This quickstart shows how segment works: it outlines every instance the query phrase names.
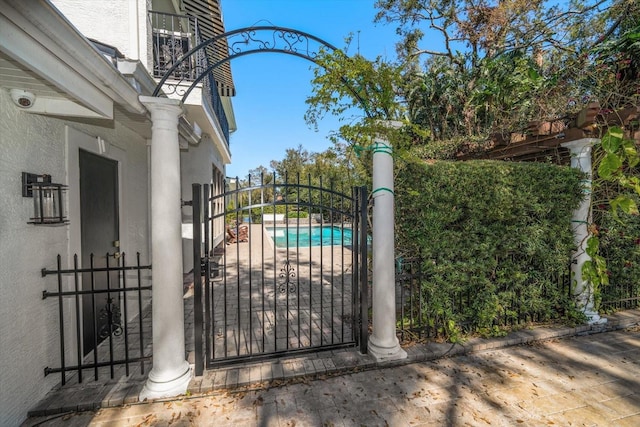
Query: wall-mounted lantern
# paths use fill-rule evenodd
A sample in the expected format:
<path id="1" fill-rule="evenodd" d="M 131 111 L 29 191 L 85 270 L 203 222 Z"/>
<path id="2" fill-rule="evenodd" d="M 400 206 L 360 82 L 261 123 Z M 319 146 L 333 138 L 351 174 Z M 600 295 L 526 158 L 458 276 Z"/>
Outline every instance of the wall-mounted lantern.
<path id="1" fill-rule="evenodd" d="M 33 215 L 27 223 L 41 225 L 59 225 L 69 223 L 64 213 L 64 203 L 63 194 L 67 191 L 67 186 L 51 182 L 51 175 L 41 175 L 24 172 L 22 174 L 22 193 L 23 197 L 33 197 Z"/>

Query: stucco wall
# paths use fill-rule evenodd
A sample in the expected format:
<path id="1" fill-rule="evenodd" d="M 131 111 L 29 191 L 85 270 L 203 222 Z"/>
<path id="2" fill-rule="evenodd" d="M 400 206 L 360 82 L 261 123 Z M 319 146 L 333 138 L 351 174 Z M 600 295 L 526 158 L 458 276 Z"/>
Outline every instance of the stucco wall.
<path id="1" fill-rule="evenodd" d="M 67 142 L 68 126 L 92 136 L 98 136 L 114 144 L 114 152 L 125 153 L 126 160 L 120 162 L 121 190 L 121 235 L 125 245 L 122 250 L 133 253 L 139 250 L 144 256 L 144 263 L 150 259 L 148 244 L 148 174 L 146 141 L 129 130 L 117 124 L 108 123 L 106 127 L 94 126 L 26 113 L 15 107 L 6 91 L 0 89 L 0 373 L 0 426 L 18 426 L 26 417 L 27 413 L 61 378 L 57 374 L 44 377 L 44 367 L 59 366 L 58 322 L 57 303 L 54 298 L 42 300 L 42 290 L 56 290 L 55 278 L 42 278 L 40 272 L 43 267 L 54 268 L 57 254 L 62 254 L 63 266 L 70 264 L 70 253 L 79 247 L 79 217 L 69 214 L 70 225 L 51 227 L 26 224 L 33 211 L 31 198 L 23 198 L 21 194 L 21 172 L 49 173 L 54 181 L 70 185 L 68 205 L 78 204 L 70 190 L 79 184 L 68 180 L 77 164 L 68 164 Z"/>
<path id="2" fill-rule="evenodd" d="M 85 36 L 116 47 L 127 57 L 133 59 L 140 59 L 143 63 L 148 65 L 151 38 L 147 36 L 147 29 L 149 21 L 147 17 L 147 10 L 153 9 L 151 0 L 53 0 L 52 2 L 67 18 Z M 97 16 L 101 19 L 86 19 Z"/>
<path id="3" fill-rule="evenodd" d="M 220 154 L 209 137 L 205 135 L 198 145 L 190 145 L 187 150 L 181 151 L 181 174 L 182 200 L 192 200 L 192 183 L 206 184 L 204 183 L 212 184 L 213 176 L 213 169 L 215 168 L 224 174 L 224 166 Z M 192 214 L 192 208 L 189 206 L 182 208 L 183 228 L 183 269 L 185 273 L 193 270 L 193 251 L 192 228 L 193 221 Z"/>

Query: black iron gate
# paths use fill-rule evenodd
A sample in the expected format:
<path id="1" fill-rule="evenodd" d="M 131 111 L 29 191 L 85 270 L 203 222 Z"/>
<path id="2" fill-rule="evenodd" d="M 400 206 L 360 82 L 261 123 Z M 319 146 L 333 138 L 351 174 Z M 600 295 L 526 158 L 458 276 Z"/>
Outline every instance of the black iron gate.
<path id="1" fill-rule="evenodd" d="M 366 187 L 354 187 L 348 194 L 335 188 L 334 184 L 324 185 L 321 179 L 290 179 L 285 175 L 279 183 L 275 176 L 261 177 L 259 183 L 253 184 L 250 177 L 242 187 L 237 179 L 225 185 L 227 192 L 211 195 L 209 185 L 193 184 L 194 261 L 194 283 L 203 285 L 194 287 L 195 361 L 196 375 L 200 375 L 204 367 L 287 354 L 359 345 L 361 352 L 366 353 L 368 320 Z"/>

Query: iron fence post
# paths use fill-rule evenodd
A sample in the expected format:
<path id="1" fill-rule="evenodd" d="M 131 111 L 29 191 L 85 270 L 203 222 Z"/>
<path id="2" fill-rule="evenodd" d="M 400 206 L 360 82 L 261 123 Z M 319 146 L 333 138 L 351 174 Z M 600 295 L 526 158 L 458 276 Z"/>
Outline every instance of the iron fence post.
<path id="1" fill-rule="evenodd" d="M 204 335 L 204 361 L 205 367 L 209 368 L 210 355 L 211 349 L 212 326 L 211 321 L 211 289 L 210 285 L 211 273 L 211 242 L 214 238 L 211 234 L 213 227 L 213 223 L 211 219 L 211 188 L 209 184 L 204 184 L 203 189 L 202 208 L 204 225 L 203 230 L 204 235 L 202 236 L 203 240 L 205 257 L 205 263 L 202 270 L 204 277 Z"/>
<path id="2" fill-rule="evenodd" d="M 202 295 L 202 249 L 201 236 L 202 220 L 201 197 L 201 184 L 192 184 L 192 204 L 193 238 L 193 274 L 194 296 L 194 326 L 195 376 L 202 376 L 204 368 L 203 357 L 203 318 Z"/>
<path id="3" fill-rule="evenodd" d="M 367 221 L 367 187 L 360 187 L 359 196 L 360 202 L 359 211 L 360 219 L 359 239 L 360 265 L 360 353 L 364 354 L 368 354 L 368 310 L 369 306 L 368 287 L 368 268 Z"/>

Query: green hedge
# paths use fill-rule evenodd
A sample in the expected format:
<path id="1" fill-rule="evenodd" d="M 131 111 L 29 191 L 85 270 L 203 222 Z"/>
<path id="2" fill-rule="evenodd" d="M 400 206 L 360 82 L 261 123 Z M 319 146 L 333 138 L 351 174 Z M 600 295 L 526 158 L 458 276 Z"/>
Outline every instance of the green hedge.
<path id="1" fill-rule="evenodd" d="M 634 215 L 620 214 L 618 221 L 607 211 L 600 211 L 597 216 L 601 255 L 607 260 L 607 268 L 609 276 L 609 285 L 602 287 L 597 298 L 601 299 L 603 311 L 608 312 L 626 308 L 633 308 L 638 306 L 637 298 L 640 294 L 640 216 Z M 636 196 L 630 195 L 639 205 L 640 199 Z"/>
<path id="2" fill-rule="evenodd" d="M 396 179 L 396 218 L 398 255 L 409 257 L 419 255 L 423 260 L 422 298 L 427 302 L 420 316 L 429 323 L 437 319 L 444 325 L 442 333 L 454 339 L 462 324 L 469 331 L 485 334 L 499 333 L 501 326 L 533 315 L 540 320 L 557 317 L 570 308 L 571 302 L 558 283 L 558 277 L 568 271 L 573 242 L 571 216 L 582 197 L 580 180 L 583 176 L 573 168 L 537 163 L 518 163 L 487 161 L 459 162 L 410 160 L 399 163 Z"/>
<path id="3" fill-rule="evenodd" d="M 287 212 L 286 216 L 288 219 L 303 218 L 308 218 L 309 216 L 307 212 L 305 211 L 290 211 L 288 212 Z"/>
<path id="4" fill-rule="evenodd" d="M 227 219 L 235 220 L 237 215 L 241 218 L 245 218 L 251 215 L 251 221 L 254 223 L 261 223 L 264 215 L 284 214 L 286 218 L 308 218 L 309 214 L 305 211 L 300 210 L 300 211 L 294 209 L 291 205 L 279 204 L 275 205 L 267 205 L 260 208 L 241 208 L 238 215 L 231 207 L 227 209 L 231 211 L 227 215 Z"/>

